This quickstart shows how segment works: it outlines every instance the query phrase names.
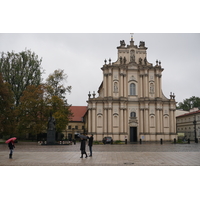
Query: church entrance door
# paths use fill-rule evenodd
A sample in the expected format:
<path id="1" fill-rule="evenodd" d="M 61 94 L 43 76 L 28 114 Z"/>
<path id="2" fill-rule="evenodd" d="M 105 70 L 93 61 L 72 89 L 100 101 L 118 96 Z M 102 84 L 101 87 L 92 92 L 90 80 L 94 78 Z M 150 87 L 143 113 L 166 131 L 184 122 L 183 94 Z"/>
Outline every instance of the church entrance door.
<path id="1" fill-rule="evenodd" d="M 130 142 L 137 142 L 137 127 L 130 127 Z"/>

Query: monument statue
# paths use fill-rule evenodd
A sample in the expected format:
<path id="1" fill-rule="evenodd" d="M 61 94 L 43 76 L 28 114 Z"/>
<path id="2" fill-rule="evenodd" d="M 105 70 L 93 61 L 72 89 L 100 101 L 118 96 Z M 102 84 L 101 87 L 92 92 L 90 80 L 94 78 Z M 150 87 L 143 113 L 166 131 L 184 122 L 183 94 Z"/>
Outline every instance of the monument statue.
<path id="1" fill-rule="evenodd" d="M 55 130 L 55 126 L 56 128 L 55 124 L 56 126 L 55 118 L 53 117 L 51 112 L 50 111 L 50 116 L 48 120 L 48 130 Z"/>
<path id="2" fill-rule="evenodd" d="M 50 116 L 48 120 L 47 131 L 47 144 L 55 144 L 56 128 L 56 123 L 55 119 L 52 115 L 52 113 L 50 110 Z"/>

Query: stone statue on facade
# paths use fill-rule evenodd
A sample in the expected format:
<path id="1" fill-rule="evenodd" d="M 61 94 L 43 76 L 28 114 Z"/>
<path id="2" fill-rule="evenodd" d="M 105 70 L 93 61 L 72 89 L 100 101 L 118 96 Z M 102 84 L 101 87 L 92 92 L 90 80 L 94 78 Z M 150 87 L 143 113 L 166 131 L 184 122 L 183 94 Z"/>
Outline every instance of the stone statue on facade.
<path id="1" fill-rule="evenodd" d="M 125 46 L 126 45 L 124 40 L 121 40 L 120 43 L 121 46 Z"/>
<path id="2" fill-rule="evenodd" d="M 144 61 L 145 65 L 147 65 L 147 60 L 145 56 Z"/>
<path id="3" fill-rule="evenodd" d="M 139 64 L 142 65 L 142 58 L 140 56 L 139 60 Z"/>

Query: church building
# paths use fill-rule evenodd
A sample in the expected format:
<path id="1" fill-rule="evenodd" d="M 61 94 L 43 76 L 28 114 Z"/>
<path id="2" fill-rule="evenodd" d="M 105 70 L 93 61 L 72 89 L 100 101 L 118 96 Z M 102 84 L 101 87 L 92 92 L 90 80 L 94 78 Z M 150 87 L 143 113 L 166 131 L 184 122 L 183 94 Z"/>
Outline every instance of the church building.
<path id="1" fill-rule="evenodd" d="M 161 81 L 163 69 L 161 66 L 161 62 L 156 61 L 156 64 L 149 63 L 147 59 L 147 47 L 145 47 L 145 42 L 140 42 L 139 47 L 134 44 L 133 37 L 131 37 L 130 45 L 126 45 L 124 40 L 120 41 L 120 45 L 117 49 L 118 53 L 118 57 L 117 61 L 111 63 L 111 59 L 103 61 L 106 62 L 101 69 L 103 73 L 103 80 L 98 90 L 98 98 L 95 93 L 91 94 L 89 92 L 88 104 L 87 129 L 88 134 L 94 134 L 94 139 L 99 141 L 103 139 L 103 137 L 110 136 L 115 140 L 123 140 L 127 139 L 130 142 L 136 142 L 141 139 L 144 141 L 159 141 L 161 138 L 166 141 L 170 141 L 177 137 L 176 132 L 176 123 L 175 119 L 176 103 L 174 94 L 171 94 L 169 99 L 165 97 L 162 91 L 162 81 Z"/>

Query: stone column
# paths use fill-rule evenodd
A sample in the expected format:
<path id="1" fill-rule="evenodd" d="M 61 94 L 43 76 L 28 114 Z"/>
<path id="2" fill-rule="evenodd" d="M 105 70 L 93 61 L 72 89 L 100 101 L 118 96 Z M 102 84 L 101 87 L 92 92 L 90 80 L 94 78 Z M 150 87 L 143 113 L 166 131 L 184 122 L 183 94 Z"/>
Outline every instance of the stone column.
<path id="1" fill-rule="evenodd" d="M 107 87 L 107 83 L 108 75 L 106 74 L 104 74 L 103 87 L 104 85 L 104 97 L 107 97 L 108 95 Z"/>
<path id="2" fill-rule="evenodd" d="M 149 115 L 148 110 L 149 112 L 148 108 L 145 108 L 145 123 L 144 124 L 145 128 L 144 126 L 145 133 L 148 133 L 149 131 Z"/>
<path id="3" fill-rule="evenodd" d="M 162 98 L 162 92 L 161 83 L 161 79 L 162 75 L 159 75 L 159 97 Z"/>
<path id="4" fill-rule="evenodd" d="M 112 122 L 112 117 L 111 113 L 112 109 L 110 108 L 108 108 L 108 134 L 111 134 Z"/>
<path id="5" fill-rule="evenodd" d="M 127 130 L 128 123 L 127 116 L 127 109 L 124 109 L 124 132 L 127 133 L 128 133 Z"/>
<path id="6" fill-rule="evenodd" d="M 144 116 L 143 111 L 144 113 L 143 109 L 140 109 L 140 132 L 143 133 L 144 133 Z"/>
<path id="7" fill-rule="evenodd" d="M 92 125 L 91 111 L 90 107 L 88 110 L 88 132 L 91 133 L 92 131 L 91 125 Z"/>
<path id="8" fill-rule="evenodd" d="M 124 131 L 124 115 L 123 117 L 124 113 L 123 115 L 123 109 L 121 106 L 120 111 L 120 133 L 123 133 Z"/>
<path id="9" fill-rule="evenodd" d="M 170 125 L 169 123 L 170 129 L 170 133 L 173 133 L 174 127 L 173 113 L 173 109 L 170 109 Z"/>
<path id="10" fill-rule="evenodd" d="M 111 77 L 112 75 L 112 73 L 109 73 L 108 76 L 108 96 L 111 97 L 112 95 L 112 89 L 113 89 Z"/>
<path id="11" fill-rule="evenodd" d="M 140 86 L 139 84 L 140 90 L 140 95 L 139 93 L 140 96 L 138 97 L 143 97 L 143 75 L 140 75 Z"/>
<path id="12" fill-rule="evenodd" d="M 108 130 L 108 123 L 107 112 L 107 108 L 104 108 L 104 123 L 103 121 L 104 134 L 107 134 Z"/>
<path id="13" fill-rule="evenodd" d="M 160 89 L 159 85 L 158 76 L 160 75 L 156 74 L 155 83 L 156 81 L 155 87 L 156 93 L 156 97 L 159 97 L 159 89 Z"/>
<path id="14" fill-rule="evenodd" d="M 127 77 L 125 73 L 124 76 L 124 97 L 127 97 Z"/>
<path id="15" fill-rule="evenodd" d="M 145 82 L 144 86 L 145 96 L 143 97 L 148 97 L 148 80 L 147 79 L 148 75 L 146 73 L 144 77 Z"/>
<path id="16" fill-rule="evenodd" d="M 164 133 L 163 120 L 163 110 L 160 110 L 160 132 L 163 133 Z"/>
<path id="17" fill-rule="evenodd" d="M 159 108 L 156 108 L 156 133 L 160 133 L 160 115 Z"/>
<path id="18" fill-rule="evenodd" d="M 92 112 L 92 132 L 95 133 L 96 133 L 96 108 L 94 107 L 96 107 L 95 104 L 96 103 L 93 103 Z"/>
<path id="19" fill-rule="evenodd" d="M 124 92 L 123 84 L 123 80 L 124 82 L 123 78 L 123 74 L 121 72 L 120 75 L 120 97 L 123 97 L 123 90 Z"/>

